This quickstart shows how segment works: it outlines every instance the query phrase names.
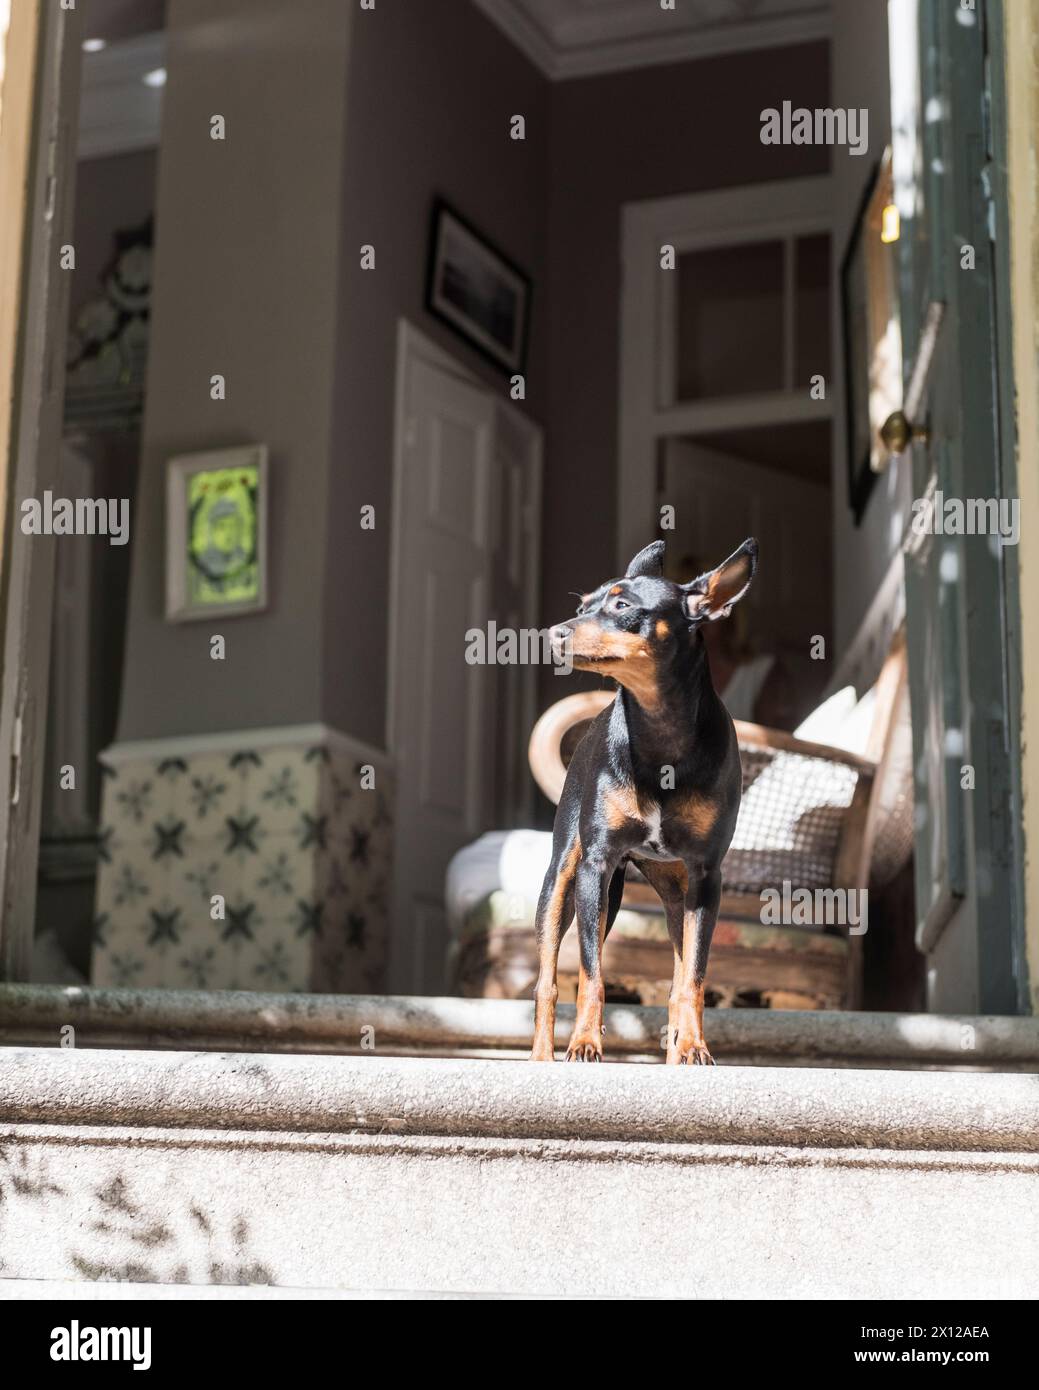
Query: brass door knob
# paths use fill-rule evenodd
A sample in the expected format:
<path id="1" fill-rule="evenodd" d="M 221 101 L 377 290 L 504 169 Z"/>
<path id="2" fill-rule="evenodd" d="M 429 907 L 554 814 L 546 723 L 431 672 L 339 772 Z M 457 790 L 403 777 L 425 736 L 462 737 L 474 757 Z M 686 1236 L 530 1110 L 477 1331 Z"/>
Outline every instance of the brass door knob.
<path id="1" fill-rule="evenodd" d="M 888 452 L 896 455 L 904 453 L 911 442 L 926 442 L 929 437 L 928 429 L 912 424 L 902 410 L 896 410 L 889 415 L 879 430 L 880 437 Z"/>

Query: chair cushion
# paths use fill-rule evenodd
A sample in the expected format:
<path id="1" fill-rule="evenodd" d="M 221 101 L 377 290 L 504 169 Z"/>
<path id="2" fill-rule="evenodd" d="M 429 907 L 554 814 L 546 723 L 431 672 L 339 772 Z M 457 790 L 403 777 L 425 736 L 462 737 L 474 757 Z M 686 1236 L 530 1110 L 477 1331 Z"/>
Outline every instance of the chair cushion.
<path id="1" fill-rule="evenodd" d="M 843 1006 L 848 954 L 847 938 L 799 928 L 771 926 L 722 916 L 715 929 L 708 980 L 709 1002 L 716 1007 L 729 1005 L 808 1008 L 839 1008 Z M 529 998 L 537 975 L 537 953 L 534 932 L 535 903 L 529 899 L 522 911 L 516 896 L 497 890 L 468 903 L 451 944 L 450 975 L 454 988 L 467 997 Z M 637 911 L 622 907 L 604 948 L 603 969 L 608 999 L 627 999 L 649 1004 L 665 1004 L 671 981 L 673 955 L 662 911 Z M 578 969 L 578 944 L 573 928 L 564 937 L 559 959 L 560 998 L 572 998 Z"/>

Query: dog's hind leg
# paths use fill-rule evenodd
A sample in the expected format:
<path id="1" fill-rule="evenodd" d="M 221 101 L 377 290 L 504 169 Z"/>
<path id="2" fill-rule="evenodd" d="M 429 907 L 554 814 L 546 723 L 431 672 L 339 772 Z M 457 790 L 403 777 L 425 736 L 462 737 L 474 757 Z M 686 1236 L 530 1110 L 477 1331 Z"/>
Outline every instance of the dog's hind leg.
<path id="1" fill-rule="evenodd" d="M 619 911 L 623 894 L 625 878 L 625 868 L 623 864 L 615 870 L 609 885 L 606 917 L 603 938 L 604 944 L 615 921 Z"/>
<path id="2" fill-rule="evenodd" d="M 667 927 L 674 954 L 674 971 L 668 1006 L 667 1045 L 666 1061 L 671 1064 L 678 1063 L 678 1003 L 682 987 L 682 960 L 686 897 L 688 889 L 688 873 L 685 865 L 679 861 L 665 862 L 638 860 L 638 868 L 658 894 L 664 907 Z"/>
<path id="3" fill-rule="evenodd" d="M 703 1033 L 704 984 L 710 947 L 720 903 L 721 875 L 717 868 L 705 871 L 699 884 L 690 886 L 684 913 L 682 955 L 675 1006 L 674 1054 L 672 1059 L 670 1044 L 668 1059 L 678 1064 L 714 1065 Z"/>
<path id="4" fill-rule="evenodd" d="M 575 1024 L 566 1055 L 567 1062 L 602 1062 L 604 986 L 602 971 L 602 953 L 609 907 L 609 888 L 612 882 L 613 869 L 598 858 L 583 857 L 576 869 L 575 896 L 580 952 L 580 966 Z"/>
<path id="5" fill-rule="evenodd" d="M 537 909 L 535 930 L 539 962 L 539 972 L 535 995 L 535 1027 L 531 1061 L 553 1061 L 556 1005 L 558 994 L 556 979 L 558 955 L 562 938 L 574 916 L 574 883 L 576 870 L 580 857 L 580 842 L 575 832 L 571 841 L 553 859 L 543 885 Z"/>

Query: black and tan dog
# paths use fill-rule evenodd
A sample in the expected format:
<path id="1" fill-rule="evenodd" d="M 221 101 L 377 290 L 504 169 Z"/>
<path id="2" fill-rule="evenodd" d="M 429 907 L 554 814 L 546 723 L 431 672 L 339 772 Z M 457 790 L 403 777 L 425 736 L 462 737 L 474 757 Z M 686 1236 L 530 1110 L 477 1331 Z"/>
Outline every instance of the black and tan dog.
<path id="1" fill-rule="evenodd" d="M 704 977 L 720 899 L 720 866 L 732 836 L 741 799 L 741 766 L 734 725 L 712 684 L 701 625 L 725 617 L 751 584 L 757 563 L 757 543 L 750 538 L 718 568 L 683 586 L 662 578 L 663 541 L 653 542 L 632 560 L 624 577 L 583 596 L 576 618 L 551 629 L 556 654 L 570 656 L 576 668 L 607 674 L 620 684 L 618 698 L 594 720 L 572 757 L 555 819 L 552 856 L 536 912 L 539 965 L 532 1060 L 553 1061 L 557 962 L 561 938 L 576 913 L 581 954 L 576 1021 L 566 1056 L 569 1061 L 601 1061 L 603 1008 L 602 947 L 620 906 L 626 861 L 633 861 L 662 898 L 676 961 L 668 1009 L 667 1063 L 712 1064 L 703 1032 Z"/>

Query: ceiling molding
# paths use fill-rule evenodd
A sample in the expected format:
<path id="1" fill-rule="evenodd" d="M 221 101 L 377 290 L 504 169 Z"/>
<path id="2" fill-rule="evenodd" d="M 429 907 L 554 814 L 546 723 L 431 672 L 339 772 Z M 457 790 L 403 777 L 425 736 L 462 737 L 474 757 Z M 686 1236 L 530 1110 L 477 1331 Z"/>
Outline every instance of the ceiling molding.
<path id="1" fill-rule="evenodd" d="M 166 37 L 164 32 L 157 32 L 110 44 L 98 53 L 83 53 L 77 156 L 81 160 L 115 155 L 158 146 L 164 88 L 147 85 L 143 79 L 147 73 L 165 67 Z"/>
<path id="2" fill-rule="evenodd" d="M 643 0 L 472 0 L 475 5 L 551 80 L 562 80 L 760 49 L 774 48 L 831 37 L 832 19 L 830 0 L 697 0 L 696 16 L 679 1 L 675 12 L 663 11 Z"/>

